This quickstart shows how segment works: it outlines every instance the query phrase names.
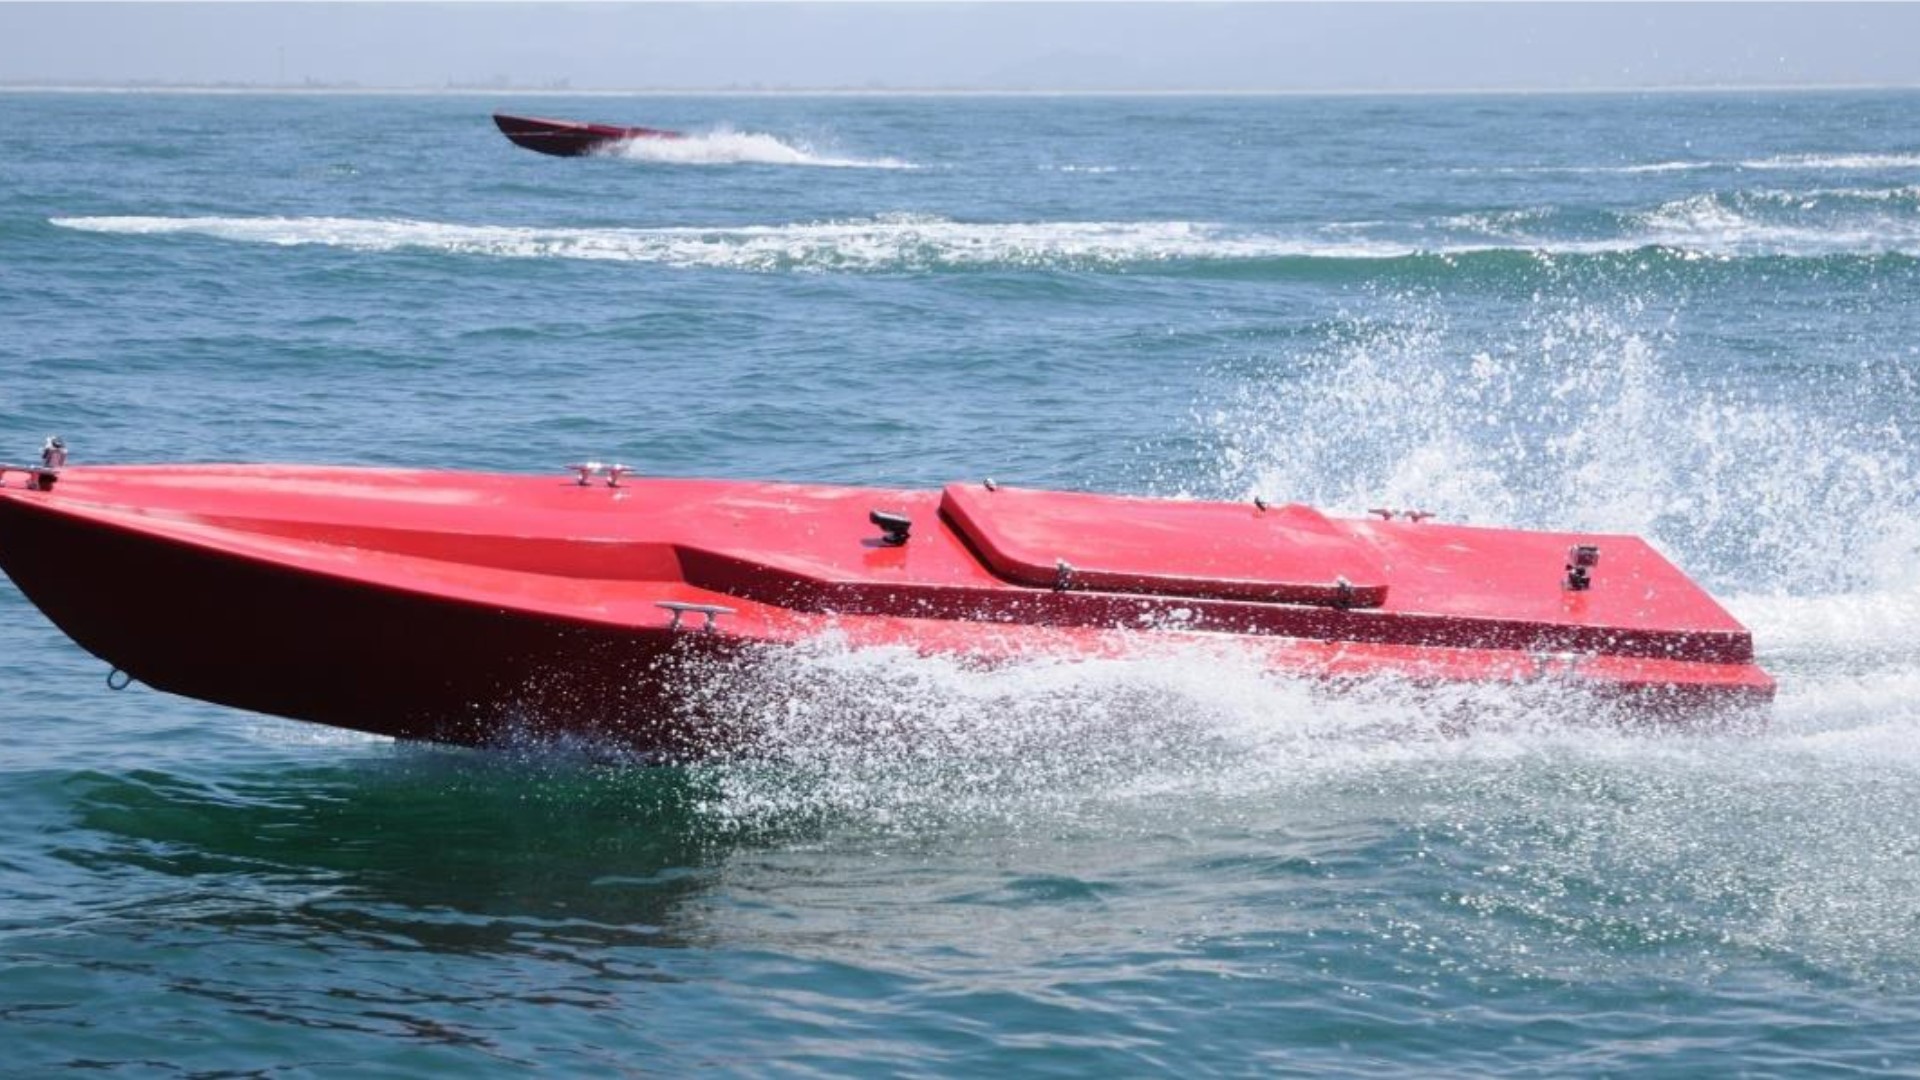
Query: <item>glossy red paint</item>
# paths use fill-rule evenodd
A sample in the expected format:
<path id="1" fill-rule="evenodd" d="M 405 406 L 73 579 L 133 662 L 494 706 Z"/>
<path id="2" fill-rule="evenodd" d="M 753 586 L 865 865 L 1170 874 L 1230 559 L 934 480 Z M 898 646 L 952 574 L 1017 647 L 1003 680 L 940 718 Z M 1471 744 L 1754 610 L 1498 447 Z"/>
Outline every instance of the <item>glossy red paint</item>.
<path id="1" fill-rule="evenodd" d="M 834 633 L 852 646 L 899 646 L 990 661 L 1229 651 L 1284 673 L 1331 679 L 1395 677 L 1419 683 L 1544 681 L 1625 698 L 1663 716 L 1766 703 L 1775 684 L 1754 662 L 1750 633 L 1650 546 L 1636 538 L 1328 517 L 1305 507 L 1142 499 L 953 484 L 941 492 L 662 478 L 582 485 L 569 477 L 267 465 L 68 467 L 50 492 L 16 477 L 0 489 L 0 564 L 33 602 L 83 647 L 150 686 L 245 709 L 401 737 L 482 744 L 520 727 L 609 736 L 643 749 L 680 750 L 711 722 L 690 706 L 703 664 L 750 662 L 756 652 Z M 1565 589 L 1565 557 L 1572 544 L 1596 544 L 1604 554 L 1589 590 Z M 876 508 L 910 517 L 911 539 L 893 546 L 868 519 Z M 716 605 L 725 611 L 678 616 L 662 604 Z"/>
<path id="2" fill-rule="evenodd" d="M 623 127 L 563 120 L 516 116 L 495 113 L 493 119 L 500 131 L 517 146 L 555 156 L 581 156 L 610 143 L 633 139 L 677 139 L 685 137 L 680 132 L 642 127 Z"/>

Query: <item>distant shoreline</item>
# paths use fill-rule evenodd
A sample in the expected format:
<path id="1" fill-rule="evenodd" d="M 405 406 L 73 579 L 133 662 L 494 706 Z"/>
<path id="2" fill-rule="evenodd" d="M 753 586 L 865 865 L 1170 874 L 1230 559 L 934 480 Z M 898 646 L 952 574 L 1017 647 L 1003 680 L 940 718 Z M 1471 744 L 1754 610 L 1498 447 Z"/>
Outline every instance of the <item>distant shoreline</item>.
<path id="1" fill-rule="evenodd" d="M 767 97 L 963 97 L 1176 98 L 1538 96 L 1657 94 L 1893 92 L 1920 90 L 1917 84 L 1744 84 L 1560 87 L 1248 89 L 1091 89 L 861 88 L 809 87 L 781 88 L 675 88 L 585 89 L 545 87 L 421 86 L 382 87 L 337 85 L 0 83 L 0 93 L 29 94 L 33 93 L 270 96 L 343 96 L 624 98 Z"/>

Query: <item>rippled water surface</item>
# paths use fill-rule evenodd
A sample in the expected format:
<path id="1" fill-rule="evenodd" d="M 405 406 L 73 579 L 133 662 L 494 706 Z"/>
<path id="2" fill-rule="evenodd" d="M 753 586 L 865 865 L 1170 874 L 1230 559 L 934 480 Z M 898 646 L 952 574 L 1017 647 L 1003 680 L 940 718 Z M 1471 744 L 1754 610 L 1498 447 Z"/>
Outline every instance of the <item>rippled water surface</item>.
<path id="1" fill-rule="evenodd" d="M 759 1074 L 1794 1074 L 1904 1072 L 1920 1057 L 1920 233 L 1920 148 L 1912 93 L 1416 98 L 590 98 L 9 94 L 0 158 L 0 459 L 22 459 L 58 430 L 81 461 L 276 460 L 543 470 L 586 454 L 662 473 L 925 485 L 968 476 L 1094 490 L 1424 507 L 1448 519 L 1643 533 L 1747 621 L 1782 694 L 1766 731 L 1654 737 L 1616 731 L 1567 698 L 1481 691 L 1446 699 L 1330 694 L 1202 657 L 991 670 L 822 641 L 720 692 L 756 742 L 750 760 L 652 768 L 581 748 L 478 753 L 389 743 L 103 684 L 106 671 L 0 584 L 0 1038 L 7 1071 L 434 1075 L 528 1064 L 587 1074 L 713 1069 Z M 487 120 L 492 108 L 685 130 L 693 137 L 561 161 L 510 147 Z"/>

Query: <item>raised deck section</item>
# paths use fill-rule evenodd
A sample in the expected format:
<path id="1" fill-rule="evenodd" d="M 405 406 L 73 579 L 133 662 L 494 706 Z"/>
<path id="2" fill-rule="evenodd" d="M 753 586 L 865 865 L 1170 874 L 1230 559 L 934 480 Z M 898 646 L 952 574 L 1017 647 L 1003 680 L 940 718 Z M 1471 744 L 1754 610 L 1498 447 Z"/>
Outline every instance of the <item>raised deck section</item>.
<path id="1" fill-rule="evenodd" d="M 943 489 L 941 514 L 995 574 L 1017 584 L 1189 598 L 1303 604 L 1343 608 L 1372 608 L 1384 604 L 1388 591 L 1385 572 L 1373 553 L 1315 509 L 1295 504 L 1263 508 L 1250 504 L 1205 503 L 953 484 Z"/>

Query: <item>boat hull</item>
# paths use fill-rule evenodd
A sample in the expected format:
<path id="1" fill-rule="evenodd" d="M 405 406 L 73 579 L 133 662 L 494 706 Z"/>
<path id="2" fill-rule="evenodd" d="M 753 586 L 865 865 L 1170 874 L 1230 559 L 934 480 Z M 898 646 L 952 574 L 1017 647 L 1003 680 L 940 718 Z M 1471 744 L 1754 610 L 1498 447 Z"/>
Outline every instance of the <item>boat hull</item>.
<path id="1" fill-rule="evenodd" d="M 662 752 L 687 749 L 703 738 L 700 719 L 667 692 L 731 651 L 727 638 L 673 632 L 661 627 L 618 629 L 363 583 L 225 555 L 209 548 L 148 538 L 80 519 L 21 511 L 17 505 L 0 501 L 8 572 L 27 597 L 80 646 L 143 684 L 175 694 L 257 712 L 397 738 L 474 745 L 566 734 Z M 84 589 L 71 587 L 74 566 L 88 567 Z"/>
<path id="2" fill-rule="evenodd" d="M 1752 711 L 1774 694 L 1743 629 L 1656 555 L 1638 556 L 1617 536 L 1619 595 L 1563 596 L 1556 585 L 1498 602 L 1442 559 L 1480 566 L 1493 546 L 1528 559 L 1558 549 L 1565 537 L 1453 527 L 1350 522 L 1211 504 L 1009 492 L 957 485 L 942 494 L 701 481 L 645 481 L 618 488 L 530 477 L 285 467 L 66 469 L 54 491 L 0 486 L 0 565 L 34 604 L 88 652 L 152 687 L 237 708 L 394 737 L 473 745 L 565 734 L 675 756 L 733 744 L 724 705 L 702 692 L 717 675 L 826 634 L 851 647 L 900 647 L 1000 664 L 1027 659 L 1229 655 L 1287 674 L 1337 682 L 1388 679 L 1411 685 L 1528 684 L 1627 703 L 1633 715 L 1665 722 Z M 1046 586 L 1007 580 L 1053 544 L 1075 553 L 1080 573 Z M 869 506 L 906 506 L 921 523 L 906 544 L 894 545 L 865 522 Z M 1420 557 L 1449 579 L 1445 595 L 1386 571 Z M 1364 586 L 1307 588 L 1330 568 L 1346 568 Z M 1205 526 L 1168 551 L 1155 546 L 1169 523 Z M 1112 518 L 1105 536 L 1080 536 L 1087 523 Z"/>
<path id="3" fill-rule="evenodd" d="M 684 137 L 680 132 L 643 127 L 625 127 L 494 113 L 494 122 L 504 136 L 518 146 L 544 154 L 567 157 L 587 155 L 615 143 L 637 139 L 676 139 Z"/>

